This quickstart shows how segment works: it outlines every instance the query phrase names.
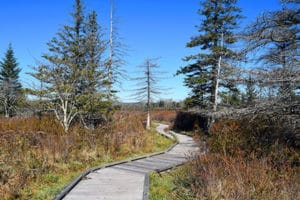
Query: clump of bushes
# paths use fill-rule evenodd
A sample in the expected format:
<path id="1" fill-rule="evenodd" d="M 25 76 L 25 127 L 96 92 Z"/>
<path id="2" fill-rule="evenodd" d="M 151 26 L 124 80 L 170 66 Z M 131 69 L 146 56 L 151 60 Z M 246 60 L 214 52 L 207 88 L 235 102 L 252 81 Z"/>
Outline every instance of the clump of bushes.
<path id="1" fill-rule="evenodd" d="M 298 136 L 300 132 L 295 126 L 291 126 L 291 121 L 286 116 L 272 115 L 263 115 L 250 118 L 226 120 L 220 120 L 214 123 L 210 128 L 209 135 L 202 139 L 207 140 L 210 153 L 199 157 L 184 168 L 185 172 L 174 177 L 175 188 L 171 195 L 173 199 L 279 199 L 300 199 L 300 148 Z"/>
<path id="2" fill-rule="evenodd" d="M 279 116 L 260 116 L 251 119 L 249 118 L 238 120 L 222 120 L 213 124 L 210 130 L 210 136 L 208 140 L 209 146 L 211 151 L 217 153 L 221 153 L 225 155 L 234 156 L 241 151 L 245 158 L 249 155 L 252 154 L 259 158 L 270 157 L 275 165 L 289 164 L 295 166 L 299 166 L 300 162 L 299 151 L 300 153 L 300 146 L 297 141 L 297 136 L 300 132 L 300 130 L 295 131 L 283 117 Z"/>
<path id="3" fill-rule="evenodd" d="M 288 165 L 282 165 L 280 169 L 273 165 L 271 158 L 263 158 L 259 159 L 253 156 L 251 160 L 246 159 L 241 155 L 233 157 L 215 153 L 200 157 L 191 163 L 185 169 L 185 173 L 181 173 L 180 176 L 175 176 L 174 183 L 176 185 L 172 195 L 172 199 L 238 199 L 242 200 L 247 199 L 270 199 L 274 200 L 289 199 L 291 200 L 300 198 L 300 183 L 299 168 L 292 167 Z"/>

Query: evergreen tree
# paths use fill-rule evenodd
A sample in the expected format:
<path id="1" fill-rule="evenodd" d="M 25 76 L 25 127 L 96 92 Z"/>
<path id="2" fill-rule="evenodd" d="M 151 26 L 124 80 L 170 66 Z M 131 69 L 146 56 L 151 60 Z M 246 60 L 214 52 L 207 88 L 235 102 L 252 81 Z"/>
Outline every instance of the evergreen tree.
<path id="1" fill-rule="evenodd" d="M 255 86 L 255 80 L 250 76 L 249 76 L 246 81 L 246 95 L 245 93 L 247 105 L 253 105 L 254 103 L 254 101 L 257 96 L 257 92 Z"/>
<path id="2" fill-rule="evenodd" d="M 18 64 L 16 58 L 15 58 L 13 49 L 11 44 L 9 44 L 9 46 L 6 52 L 5 56 L 0 64 L 0 100 L 4 110 L 6 118 L 7 117 L 12 117 L 15 113 L 19 98 L 20 98 L 21 94 L 21 85 L 19 81 L 19 74 L 21 70 L 22 69 L 18 68 Z"/>
<path id="3" fill-rule="evenodd" d="M 46 63 L 38 67 L 33 75 L 35 77 L 44 83 L 45 97 L 47 100 L 49 109 L 53 110 L 58 120 L 61 124 L 66 132 L 68 132 L 70 126 L 76 117 L 82 116 L 92 111 L 87 108 L 100 99 L 92 94 L 98 95 L 97 89 L 101 73 L 99 68 L 100 62 L 100 56 L 103 51 L 103 47 L 99 38 L 98 30 L 96 19 L 96 13 L 94 12 L 90 15 L 86 23 L 81 0 L 75 0 L 74 13 L 72 13 L 73 24 L 63 26 L 63 29 L 48 43 L 49 49 L 49 53 L 42 56 L 46 61 Z"/>
<path id="4" fill-rule="evenodd" d="M 84 86 L 83 94 L 81 99 L 82 103 L 82 108 L 83 112 L 82 114 L 84 123 L 90 127 L 94 127 L 101 119 L 109 103 L 107 101 L 105 97 L 105 93 L 107 84 L 104 68 L 103 55 L 107 47 L 107 41 L 103 40 L 102 27 L 98 25 L 97 19 L 97 15 L 95 10 L 88 15 L 87 21 L 84 26 L 85 36 L 85 47 L 86 49 L 85 54 L 85 58 L 86 66 L 83 71 L 84 82 L 85 88 Z"/>
<path id="5" fill-rule="evenodd" d="M 191 89 L 191 99 L 201 107 L 210 107 L 217 102 L 218 81 L 221 80 L 220 72 L 227 75 L 232 68 L 228 61 L 236 59 L 238 54 L 230 46 L 237 41 L 233 31 L 237 28 L 237 22 L 241 17 L 239 8 L 235 6 L 237 0 L 204 0 L 200 2 L 201 6 L 198 12 L 203 18 L 200 26 L 197 27 L 200 34 L 198 36 L 192 37 L 190 42 L 186 46 L 190 48 L 199 47 L 201 51 L 199 54 L 188 56 L 184 58 L 184 61 L 188 62 L 189 64 L 177 71 L 177 74 L 186 74 L 185 85 Z M 224 79 L 219 85 L 223 87 L 227 87 Z"/>

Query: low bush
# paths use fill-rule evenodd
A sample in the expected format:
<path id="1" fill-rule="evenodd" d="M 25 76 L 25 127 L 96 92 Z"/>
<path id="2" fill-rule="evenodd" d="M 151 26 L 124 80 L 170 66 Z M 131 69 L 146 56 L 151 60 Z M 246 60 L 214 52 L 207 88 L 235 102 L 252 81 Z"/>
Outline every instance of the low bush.
<path id="1" fill-rule="evenodd" d="M 170 196 L 174 196 L 172 199 L 233 199 L 241 200 L 248 199 L 270 199 L 274 200 L 289 199 L 291 200 L 300 198 L 300 172 L 299 168 L 294 168 L 284 165 L 279 169 L 275 166 L 270 158 L 259 159 L 255 157 L 253 157 L 250 162 L 240 155 L 234 157 L 221 154 L 211 154 L 200 157 L 188 165 L 185 169 L 186 173 L 182 173 L 180 176 L 174 176 L 175 189 Z"/>
<path id="2" fill-rule="evenodd" d="M 235 156 L 238 152 L 242 152 L 246 158 L 250 154 L 254 154 L 259 158 L 268 157 L 272 158 L 273 163 L 279 166 L 280 165 L 288 163 L 293 166 L 295 165 L 299 166 L 300 162 L 300 147 L 297 143 L 296 135 L 300 133 L 296 132 L 292 129 L 289 128 L 289 124 L 281 117 L 260 116 L 254 119 L 230 120 L 222 120 L 213 124 L 210 130 L 210 136 L 208 140 L 210 151 L 217 153 L 222 153 L 225 155 Z"/>

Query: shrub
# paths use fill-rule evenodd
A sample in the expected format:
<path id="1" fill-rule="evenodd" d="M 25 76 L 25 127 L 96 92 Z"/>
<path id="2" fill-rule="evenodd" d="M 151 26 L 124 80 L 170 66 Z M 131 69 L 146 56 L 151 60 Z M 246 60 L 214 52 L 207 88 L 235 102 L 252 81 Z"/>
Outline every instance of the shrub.
<path id="1" fill-rule="evenodd" d="M 200 157 L 194 161 L 184 169 L 188 172 L 180 175 L 182 176 L 175 176 L 175 188 L 177 188 L 173 193 L 174 199 L 258 199 L 270 199 L 274 200 L 289 199 L 291 200 L 300 198 L 300 179 L 299 168 L 292 168 L 289 166 L 285 166 L 278 170 L 277 167 L 272 164 L 271 158 L 266 158 L 260 159 L 254 158 L 250 161 L 248 161 L 242 156 L 231 157 L 220 154 L 212 154 Z"/>
<path id="2" fill-rule="evenodd" d="M 300 148 L 296 145 L 295 138 L 296 133 L 290 130 L 283 118 L 272 118 L 267 116 L 252 119 L 232 120 L 221 120 L 212 125 L 210 130 L 209 145 L 211 151 L 213 152 L 226 154 L 233 156 L 238 152 L 242 151 L 244 153 L 245 157 L 253 152 L 258 157 L 271 156 L 274 163 L 279 164 L 277 165 L 288 163 L 292 165 L 299 165 L 299 152 Z"/>
<path id="3" fill-rule="evenodd" d="M 300 199 L 300 153 L 299 138 L 297 138 L 299 131 L 289 117 L 276 115 L 261 115 L 253 118 L 235 119 L 226 119 L 217 121 L 210 127 L 209 134 L 202 138 L 208 140 L 208 144 L 210 153 L 199 157 L 184 168 L 183 172 L 179 175 L 175 175 L 173 180 L 175 190 L 168 196 L 172 196 L 172 199 L 266 199 L 274 200 L 289 199 Z"/>

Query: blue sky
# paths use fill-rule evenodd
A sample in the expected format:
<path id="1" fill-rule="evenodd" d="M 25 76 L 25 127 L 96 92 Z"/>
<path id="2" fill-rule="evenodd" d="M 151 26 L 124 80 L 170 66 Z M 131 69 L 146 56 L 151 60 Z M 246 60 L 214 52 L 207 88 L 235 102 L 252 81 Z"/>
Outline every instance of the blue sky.
<path id="1" fill-rule="evenodd" d="M 167 71 L 169 78 L 159 83 L 165 88 L 173 88 L 164 96 L 160 98 L 168 99 L 181 100 L 187 97 L 188 89 L 183 86 L 183 76 L 172 77 L 180 67 L 186 65 L 181 59 L 196 51 L 184 47 L 191 37 L 197 34 L 195 26 L 200 24 L 200 17 L 197 13 L 199 6 L 199 0 L 115 0 L 118 23 L 119 34 L 128 51 L 125 59 L 128 64 L 124 67 L 130 75 L 135 76 L 133 73 L 138 65 L 142 64 L 145 58 L 161 58 L 158 63 L 161 67 L 161 71 Z M 31 71 L 31 66 L 35 66 L 37 60 L 41 60 L 41 54 L 47 52 L 47 47 L 46 43 L 52 39 L 62 26 L 71 22 L 70 14 L 72 11 L 74 0 L 1 0 L 0 15 L 0 22 L 1 26 L 0 37 L 0 58 L 2 59 L 9 43 L 12 43 L 19 65 L 22 70 L 20 75 L 22 84 L 26 87 L 31 87 L 34 83 L 33 78 L 26 74 Z M 266 10 L 273 10 L 281 8 L 277 0 L 240 0 L 238 4 L 246 18 L 241 23 L 242 26 L 254 20 L 256 16 Z M 99 22 L 104 28 L 108 29 L 109 25 L 109 0 L 83 0 L 86 11 L 96 10 L 99 16 Z M 124 91 L 120 91 L 119 95 L 122 101 L 129 101 L 130 92 L 125 91 L 130 88 L 135 84 L 128 81 L 124 81 L 123 86 Z"/>

